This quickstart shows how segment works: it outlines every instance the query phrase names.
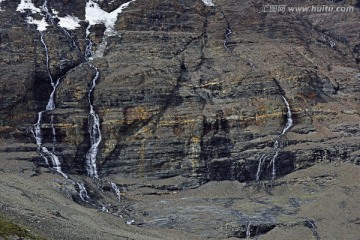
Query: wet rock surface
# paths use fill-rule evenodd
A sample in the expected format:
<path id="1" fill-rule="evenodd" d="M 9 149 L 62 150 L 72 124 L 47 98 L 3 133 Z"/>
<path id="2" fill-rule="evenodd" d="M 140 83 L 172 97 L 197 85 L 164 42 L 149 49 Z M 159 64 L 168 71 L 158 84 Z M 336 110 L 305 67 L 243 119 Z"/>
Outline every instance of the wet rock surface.
<path id="1" fill-rule="evenodd" d="M 216 0 L 213 7 L 207 6 L 200 0 L 169 1 L 165 0 L 143 1 L 132 1 L 118 17 L 114 27 L 117 32 L 104 38 L 105 25 L 101 24 L 90 26 L 90 35 L 96 57 L 89 63 L 85 57 L 87 22 L 82 21 L 79 28 L 66 31 L 55 24 L 47 28 L 43 36 L 49 51 L 49 71 L 54 79 L 61 79 L 55 95 L 56 110 L 44 112 L 42 126 L 43 144 L 50 149 L 53 145 L 53 125 L 56 131 L 56 144 L 53 151 L 59 157 L 63 172 L 85 183 L 92 201 L 84 203 L 77 196 L 78 189 L 69 183 L 56 190 L 89 208 L 99 207 L 102 203 L 108 211 L 124 217 L 129 224 L 146 229 L 172 229 L 201 238 L 232 238 L 287 239 L 287 231 L 301 238 L 332 239 L 328 229 L 331 214 L 310 211 L 321 207 L 319 202 L 323 201 L 329 204 L 331 188 L 340 193 L 347 191 L 346 197 L 338 201 L 339 209 L 348 210 L 358 206 L 356 184 L 347 179 L 350 190 L 336 178 L 350 172 L 355 182 L 358 177 L 360 131 L 359 4 L 355 1 L 325 1 L 309 2 L 289 1 L 288 6 L 314 5 L 355 6 L 354 12 L 340 13 L 281 13 L 261 12 L 264 4 L 256 1 Z M 37 113 L 45 108 L 52 90 L 46 66 L 46 53 L 41 40 L 41 34 L 34 25 L 26 23 L 27 14 L 15 11 L 20 1 L 1 1 L 0 24 L 0 127 L 2 168 L 4 172 L 34 164 L 34 179 L 45 174 L 50 180 L 56 176 L 41 169 L 46 166 L 41 156 L 36 153 L 37 146 L 29 128 L 37 121 Z M 102 137 L 96 162 L 100 178 L 115 182 L 124 196 L 124 202 L 118 203 L 109 182 L 94 181 L 86 177 L 85 158 L 90 146 L 88 93 L 96 72 L 91 64 L 98 68 L 100 75 L 91 99 L 100 120 Z M 48 6 L 61 17 L 69 15 L 85 20 L 85 1 L 49 1 Z M 344 217 L 342 224 L 352 223 L 341 232 L 348 235 L 348 239 L 356 239 L 356 216 Z M 101 8 L 108 12 L 113 11 L 126 1 L 98 1 Z M 281 136 L 288 119 L 287 109 L 282 97 L 287 99 L 292 113 L 293 127 Z M 321 170 L 336 171 L 335 175 L 320 174 Z M 44 2 L 32 1 L 39 8 Z M 306 177 L 316 171 L 316 177 Z M 291 179 L 299 173 L 300 179 Z M 301 235 L 306 230 L 308 235 Z"/>

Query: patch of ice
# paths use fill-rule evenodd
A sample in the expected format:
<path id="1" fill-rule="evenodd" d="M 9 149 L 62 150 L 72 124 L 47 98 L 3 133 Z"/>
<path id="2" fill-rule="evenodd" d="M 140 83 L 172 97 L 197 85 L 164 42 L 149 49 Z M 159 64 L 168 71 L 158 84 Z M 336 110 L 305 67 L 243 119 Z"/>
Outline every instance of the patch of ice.
<path id="1" fill-rule="evenodd" d="M 134 0 L 128 1 L 113 11 L 109 13 L 100 8 L 100 6 L 95 2 L 100 2 L 95 0 L 91 0 L 86 4 L 85 15 L 85 20 L 89 22 L 89 25 L 86 30 L 87 37 L 90 33 L 89 28 L 96 24 L 104 24 L 106 28 L 103 39 L 101 43 L 97 48 L 96 52 L 94 53 L 93 57 L 102 57 L 106 48 L 108 36 L 115 36 L 116 32 L 114 26 L 118 16 L 124 9 L 128 7 L 130 3 L 136 1 Z"/>
<path id="2" fill-rule="evenodd" d="M 40 19 L 42 20 L 36 20 L 29 16 L 27 18 L 27 23 L 32 24 L 38 25 L 37 26 L 37 30 L 40 31 L 45 31 L 47 27 L 48 26 L 49 26 L 45 19 L 45 18 Z"/>
<path id="3" fill-rule="evenodd" d="M 59 13 L 59 12 L 53 8 L 51 10 L 54 15 L 60 14 Z"/>
<path id="4" fill-rule="evenodd" d="M 21 1 L 18 6 L 17 9 L 17 11 L 21 12 L 25 12 L 27 10 L 31 10 L 32 13 L 38 13 L 42 11 L 34 5 L 31 0 L 21 0 Z"/>
<path id="5" fill-rule="evenodd" d="M 62 17 L 58 17 L 58 18 L 60 21 L 58 23 L 59 26 L 68 30 L 73 30 L 81 26 L 80 25 L 79 23 L 80 21 L 81 20 L 76 17 L 67 15 L 68 16 Z"/>
<path id="6" fill-rule="evenodd" d="M 128 2 L 121 5 L 120 7 L 109 13 L 100 8 L 100 6 L 95 2 L 91 0 L 86 3 L 85 16 L 86 19 L 89 23 L 89 27 L 93 25 L 102 23 L 105 25 L 106 29 L 106 33 L 109 33 L 113 31 L 115 23 L 117 19 L 118 14 L 122 12 L 125 8 L 129 6 L 130 3 L 135 1 L 136 0 L 132 0 Z"/>
<path id="7" fill-rule="evenodd" d="M 202 0 L 206 6 L 215 6 L 213 2 L 211 1 L 213 0 Z"/>

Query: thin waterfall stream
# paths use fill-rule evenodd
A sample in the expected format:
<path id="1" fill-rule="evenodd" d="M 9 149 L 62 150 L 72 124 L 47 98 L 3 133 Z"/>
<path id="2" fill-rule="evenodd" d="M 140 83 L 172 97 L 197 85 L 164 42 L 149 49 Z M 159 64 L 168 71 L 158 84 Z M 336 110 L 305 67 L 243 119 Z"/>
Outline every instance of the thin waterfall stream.
<path id="1" fill-rule="evenodd" d="M 40 22 L 34 22 L 28 21 L 28 23 L 33 24 L 37 24 L 40 35 L 40 40 L 45 50 L 46 60 L 46 68 L 47 76 L 50 81 L 52 89 L 48 101 L 46 105 L 45 110 L 38 112 L 37 122 L 32 126 L 30 130 L 35 138 L 38 154 L 44 159 L 46 164 L 52 169 L 56 172 L 59 173 L 72 184 L 78 188 L 78 195 L 81 200 L 85 202 L 90 198 L 86 189 L 84 183 L 77 182 L 69 178 L 69 176 L 62 171 L 61 164 L 59 157 L 55 154 L 56 148 L 56 144 L 57 140 L 56 131 L 54 124 L 54 114 L 51 112 L 56 109 L 55 98 L 56 90 L 60 83 L 60 77 L 55 81 L 51 73 L 50 66 L 50 58 L 49 49 L 46 43 L 45 38 L 45 34 L 47 23 L 54 25 L 54 17 L 49 11 L 48 5 L 48 1 L 44 0 L 43 4 L 42 4 L 38 10 L 40 12 L 44 15 L 44 20 Z M 52 138 L 52 149 L 50 150 L 43 145 L 43 136 L 42 131 L 43 117 L 44 113 L 51 113 L 50 119 L 50 123 Z M 23 11 L 28 10 L 36 8 L 31 1 L 27 2 L 22 1 L 19 5 L 18 10 Z M 71 38 L 70 34 L 62 27 L 60 27 L 64 32 L 67 36 Z M 74 40 L 72 40 L 72 44 L 76 47 Z"/>
<path id="2" fill-rule="evenodd" d="M 284 95 L 281 95 L 283 101 L 285 105 L 287 110 L 286 115 L 286 123 L 280 134 L 276 137 L 273 147 L 273 151 L 274 153 L 272 156 L 270 163 L 272 167 L 272 179 L 273 181 L 276 177 L 276 160 L 279 154 L 280 148 L 281 148 L 280 143 L 281 140 L 293 125 L 292 113 L 291 110 L 290 105 Z M 256 181 L 259 181 L 261 177 L 261 168 L 262 166 L 270 156 L 265 154 L 260 157 L 256 174 Z"/>
<path id="3" fill-rule="evenodd" d="M 90 89 L 87 94 L 89 106 L 89 115 L 88 119 L 89 127 L 88 131 L 90 136 L 90 141 L 91 145 L 90 148 L 86 154 L 85 159 L 85 165 L 87 172 L 89 176 L 95 179 L 99 179 L 96 162 L 98 153 L 98 149 L 102 139 L 101 131 L 100 126 L 100 120 L 99 116 L 94 109 L 93 101 L 92 98 L 100 73 L 99 71 L 90 61 L 93 55 L 92 50 L 92 42 L 89 36 L 90 35 L 89 26 L 86 31 L 87 34 L 86 41 L 87 44 L 85 52 L 85 57 L 90 66 L 96 71 L 95 76 L 93 77 Z M 121 200 L 121 195 L 120 190 L 116 184 L 112 182 L 108 182 L 108 183 L 119 201 Z M 88 198 L 87 192 L 85 196 Z"/>
<path id="4" fill-rule="evenodd" d="M 272 164 L 272 180 L 274 180 L 276 176 L 276 158 L 278 157 L 280 144 L 280 140 L 287 132 L 293 125 L 293 122 L 291 110 L 290 106 L 286 98 L 282 95 L 282 98 L 285 104 L 287 109 L 287 114 L 286 112 L 287 117 L 287 121 L 285 126 L 282 131 L 280 135 L 278 135 L 273 148 L 275 152 L 275 153 L 270 163 Z"/>
<path id="5" fill-rule="evenodd" d="M 56 11 L 49 7 L 48 0 L 44 0 L 42 4 L 37 8 L 31 0 L 21 0 L 16 10 L 23 13 L 27 12 L 26 23 L 37 25 L 37 29 L 40 33 L 40 40 L 45 49 L 46 59 L 46 68 L 47 76 L 52 88 L 48 101 L 44 110 L 38 112 L 36 123 L 32 125 L 30 130 L 34 137 L 39 155 L 43 158 L 48 166 L 68 180 L 78 189 L 78 195 L 81 200 L 85 202 L 89 202 L 90 197 L 84 183 L 73 181 L 62 171 L 60 158 L 56 154 L 56 146 L 57 142 L 56 129 L 54 125 L 55 118 L 53 112 L 56 108 L 55 99 L 56 90 L 60 83 L 61 78 L 53 79 L 50 68 L 50 58 L 49 49 L 45 40 L 46 32 L 48 26 L 56 26 L 62 29 L 65 35 L 72 39 L 72 45 L 80 51 L 70 34 L 65 28 L 70 26 L 60 24 L 63 18 L 58 16 Z M 94 179 L 100 180 L 96 163 L 99 150 L 99 146 L 102 140 L 100 118 L 95 109 L 93 99 L 96 86 L 100 76 L 100 72 L 96 66 L 92 63 L 93 58 L 101 57 L 106 46 L 108 37 L 118 34 L 114 27 L 117 17 L 131 2 L 136 2 L 132 0 L 122 4 L 116 9 L 109 13 L 101 9 L 97 2 L 90 0 L 86 2 L 85 19 L 88 23 L 85 36 L 86 43 L 85 50 L 85 62 L 96 71 L 92 79 L 90 87 L 87 93 L 87 98 L 89 106 L 88 125 L 88 130 L 90 138 L 90 146 L 85 156 L 85 166 L 88 176 Z M 90 37 L 90 30 L 91 26 L 101 23 L 105 24 L 106 29 L 102 43 L 98 46 L 97 53 L 93 54 L 93 43 Z M 42 129 L 45 125 L 51 128 L 52 141 L 52 145 L 51 149 L 44 145 L 43 133 Z M 116 184 L 110 181 L 107 181 L 119 201 L 121 198 L 120 190 Z M 43 18 L 39 21 L 30 14 L 39 14 Z M 50 118 L 49 123 L 44 123 L 45 112 Z M 77 26 L 78 22 L 76 22 L 68 29 L 72 29 Z M 59 23 L 53 20 L 56 19 L 60 19 Z"/>
<path id="6" fill-rule="evenodd" d="M 51 117 L 51 122 L 50 124 L 52 129 L 53 147 L 52 151 L 49 151 L 43 144 L 42 132 L 41 128 L 43 113 L 51 111 L 55 109 L 54 95 L 57 87 L 59 83 L 60 79 L 58 79 L 55 83 L 51 74 L 49 63 L 50 59 L 48 48 L 46 43 L 44 39 L 44 32 L 41 32 L 41 42 L 44 47 L 46 55 L 46 64 L 47 74 L 53 89 L 49 97 L 45 110 L 38 112 L 38 120 L 33 126 L 31 130 L 36 141 L 37 147 L 39 153 L 44 159 L 46 164 L 49 165 L 49 158 L 52 164 L 51 168 L 62 175 L 65 178 L 69 178 L 66 174 L 62 172 L 61 165 L 59 158 L 54 152 L 55 148 L 54 143 L 55 145 L 56 139 L 56 133 L 55 128 L 53 124 L 53 114 Z"/>
<path id="7" fill-rule="evenodd" d="M 251 221 L 248 221 L 246 225 L 246 239 L 250 239 L 251 235 Z"/>
<path id="8" fill-rule="evenodd" d="M 88 123 L 89 125 L 88 130 L 90 137 L 90 144 L 91 144 L 90 148 L 86 154 L 85 159 L 85 165 L 88 175 L 93 178 L 98 178 L 98 175 L 96 162 L 98 151 L 98 147 L 102 139 L 100 127 L 100 120 L 94 109 L 92 98 L 93 93 L 97 83 L 100 73 L 99 71 L 90 61 L 93 55 L 92 50 L 92 42 L 90 38 L 90 24 L 86 30 L 86 41 L 85 58 L 89 65 L 91 67 L 96 71 L 95 76 L 93 77 L 90 89 L 87 95 L 89 107 L 89 112 Z"/>

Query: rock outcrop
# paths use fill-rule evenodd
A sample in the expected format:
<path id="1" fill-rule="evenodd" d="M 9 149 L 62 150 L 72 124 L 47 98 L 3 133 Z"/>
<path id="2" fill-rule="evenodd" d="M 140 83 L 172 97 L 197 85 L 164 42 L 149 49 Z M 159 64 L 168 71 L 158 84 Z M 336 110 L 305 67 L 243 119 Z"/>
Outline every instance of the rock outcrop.
<path id="1" fill-rule="evenodd" d="M 22 159 L 33 161 L 39 166 L 45 166 L 42 157 L 33 157 L 37 147 L 30 130 L 37 119 L 37 112 L 44 110 L 52 90 L 46 66 L 46 53 L 41 40 L 41 33 L 49 51 L 49 71 L 54 79 L 61 79 L 55 95 L 56 109 L 44 113 L 42 126 L 44 146 L 54 146 L 52 125 L 56 129 L 55 154 L 59 157 L 64 173 L 78 176 L 86 175 L 85 156 L 90 146 L 88 114 L 89 110 L 88 94 L 95 71 L 91 64 L 98 68 L 100 76 L 91 98 L 100 119 L 102 137 L 96 163 L 101 178 L 118 178 L 123 191 L 145 187 L 160 189 L 161 194 L 198 187 L 208 182 L 229 180 L 247 183 L 276 179 L 297 171 L 322 163 L 348 163 L 360 165 L 360 117 L 360 80 L 359 1 L 315 2 L 288 1 L 287 6 L 314 5 L 354 6 L 352 12 L 315 13 L 263 12 L 263 1 L 214 0 L 215 6 L 206 6 L 201 0 L 171 0 L 133 1 L 119 14 L 114 27 L 117 33 L 106 35 L 104 25 L 100 23 L 89 28 L 94 52 L 102 50 L 90 63 L 85 57 L 87 21 L 81 21 L 75 30 L 66 30 L 57 25 L 58 19 L 42 33 L 35 26 L 26 22 L 29 12 L 16 12 L 19 1 L 1 1 L 0 24 L 0 138 L 12 140 L 8 146 L 5 139 L 1 151 L 20 154 Z M 85 20 L 85 1 L 48 0 L 49 10 L 59 17 L 71 16 Z M 246 218 L 235 212 L 222 218 L 243 218 L 240 226 L 227 225 L 234 237 L 246 238 Z M 258 225 L 252 225 L 251 234 L 269 231 L 275 227 L 275 221 L 257 221 Z M 110 13 L 128 1 L 98 1 L 101 8 Z M 293 122 L 292 128 L 283 135 L 281 134 L 289 117 L 284 98 L 289 104 Z M 139 184 L 143 179 L 164 182 L 149 186 Z M 40 8 L 44 1 L 36 0 L 33 5 Z M 176 184 L 165 184 L 170 179 L 179 179 Z M 161 226 L 169 227 L 173 223 L 165 222 Z M 224 229 L 218 237 L 225 237 Z M 305 221 L 296 224 L 310 224 Z"/>

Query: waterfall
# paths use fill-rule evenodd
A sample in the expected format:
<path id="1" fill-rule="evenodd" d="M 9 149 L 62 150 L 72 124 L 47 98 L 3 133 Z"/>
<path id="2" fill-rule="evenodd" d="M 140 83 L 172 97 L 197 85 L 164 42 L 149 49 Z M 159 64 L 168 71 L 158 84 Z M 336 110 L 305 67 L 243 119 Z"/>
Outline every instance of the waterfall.
<path id="1" fill-rule="evenodd" d="M 246 239 L 250 239 L 251 235 L 251 221 L 248 221 L 246 225 Z"/>
<path id="2" fill-rule="evenodd" d="M 230 24 L 225 15 L 223 12 L 221 12 L 226 22 L 227 26 L 225 33 L 225 36 L 223 44 L 225 49 L 226 49 L 226 50 L 231 52 L 231 51 L 228 47 L 228 43 L 231 35 L 233 34 Z"/>
<path id="3" fill-rule="evenodd" d="M 268 156 L 264 154 L 264 155 L 261 156 L 259 160 L 257 171 L 256 176 L 256 181 L 259 181 L 260 179 L 261 168 L 263 163 L 263 161 L 264 163 L 267 157 Z"/>
<path id="4" fill-rule="evenodd" d="M 93 92 L 96 86 L 97 81 L 99 77 L 99 71 L 90 61 L 95 57 L 92 50 L 93 44 L 90 38 L 90 30 L 91 26 L 97 24 L 102 23 L 105 25 L 106 29 L 104 33 L 104 45 L 106 42 L 106 37 L 110 35 L 114 32 L 114 26 L 117 19 L 117 15 L 121 13 L 130 3 L 136 1 L 134 0 L 128 1 L 120 6 L 120 7 L 109 13 L 101 9 L 97 3 L 91 0 L 87 2 L 85 12 L 85 17 L 89 24 L 86 30 L 86 40 L 85 57 L 90 66 L 96 71 L 95 77 L 92 80 L 92 85 L 88 93 L 88 102 L 90 107 L 89 116 L 89 132 L 90 136 L 91 146 L 86 155 L 85 159 L 86 169 L 89 176 L 94 178 L 98 178 L 98 174 L 97 169 L 96 160 L 98 153 L 98 148 L 100 143 L 102 139 L 100 127 L 100 120 L 94 109 L 92 98 Z"/>
<path id="5" fill-rule="evenodd" d="M 45 12 L 45 19 L 46 21 L 52 23 L 50 24 L 54 25 L 54 22 L 52 14 L 49 11 L 47 5 L 48 5 L 48 1 L 46 0 L 44 0 L 43 5 L 40 7 L 43 12 Z"/>
<path id="6" fill-rule="evenodd" d="M 46 106 L 45 110 L 38 112 L 38 117 L 37 121 L 33 126 L 31 130 L 35 139 L 37 147 L 38 152 L 44 159 L 46 164 L 49 165 L 49 159 L 51 162 L 52 166 L 51 168 L 55 171 L 59 173 L 66 178 L 68 178 L 68 176 L 62 172 L 61 168 L 61 164 L 59 158 L 53 153 L 55 149 L 56 137 L 56 133 L 55 128 L 53 124 L 53 114 L 51 117 L 51 122 L 50 124 L 52 129 L 53 141 L 52 139 L 53 145 L 52 152 L 47 149 L 43 144 L 42 133 L 41 127 L 43 114 L 44 112 L 51 111 L 55 109 L 55 104 L 54 97 L 57 87 L 59 83 L 59 78 L 55 83 L 52 77 L 50 70 L 49 62 L 50 60 L 48 48 L 44 39 L 44 34 L 42 31 L 40 40 L 44 47 L 46 55 L 46 64 L 47 74 L 53 88 Z"/>
<path id="7" fill-rule="evenodd" d="M 33 4 L 31 0 L 21 0 L 16 10 L 20 12 L 24 12 L 29 11 L 33 14 L 39 14 L 43 16 L 42 20 L 34 20 L 31 16 L 27 15 L 27 23 L 37 25 L 37 29 L 40 33 L 40 40 L 45 50 L 46 58 L 46 66 L 47 76 L 50 81 L 52 88 L 45 110 L 38 112 L 37 117 L 37 121 L 30 129 L 31 132 L 36 142 L 37 147 L 37 151 L 49 167 L 58 173 L 59 173 L 66 179 L 74 185 L 77 185 L 79 189 L 79 196 L 82 201 L 86 202 L 90 198 L 84 184 L 71 180 L 66 174 L 62 172 L 60 158 L 55 154 L 56 142 L 56 130 L 54 126 L 54 114 L 51 114 L 50 123 L 52 138 L 52 147 L 51 152 L 47 147 L 43 146 L 42 126 L 43 122 L 43 115 L 44 113 L 53 111 L 56 107 L 54 98 L 56 93 L 57 88 L 60 82 L 60 78 L 54 81 L 50 69 L 50 59 L 49 50 L 44 38 L 46 29 L 49 23 L 55 26 L 54 17 L 49 10 L 48 5 L 48 0 L 44 0 L 43 4 L 38 8 Z M 60 26 L 68 37 L 71 37 L 64 27 Z M 77 47 L 75 41 L 72 40 L 73 47 Z M 93 90 L 94 86 L 93 86 L 91 91 Z"/>
<path id="8" fill-rule="evenodd" d="M 287 134 L 285 133 L 293 126 L 293 122 L 291 109 L 289 104 L 287 100 L 283 95 L 282 97 L 287 109 L 287 122 L 283 130 L 281 135 Z"/>
<path id="9" fill-rule="evenodd" d="M 96 72 L 96 73 L 92 80 L 92 84 L 88 92 L 89 114 L 89 127 L 88 131 L 90 136 L 90 140 L 91 146 L 86 154 L 85 159 L 86 169 L 89 176 L 94 178 L 98 178 L 98 174 L 97 169 L 96 160 L 98 152 L 98 147 L 102 139 L 100 127 L 100 121 L 99 117 L 95 112 L 92 100 L 92 95 L 99 77 L 99 71 L 93 64 L 89 63 L 92 58 L 92 42 L 89 36 L 90 34 L 89 30 L 90 24 L 86 30 L 86 43 L 87 43 L 85 51 L 85 57 L 89 64 Z"/>
<path id="10" fill-rule="evenodd" d="M 88 194 L 84 184 L 82 183 L 76 182 L 77 186 L 78 184 L 79 190 L 79 196 L 82 201 L 86 202 L 88 201 L 86 200 L 90 198 Z"/>
<path id="11" fill-rule="evenodd" d="M 120 190 L 119 189 L 115 183 L 111 182 L 110 183 L 111 187 L 114 191 L 119 201 L 121 200 Z"/>
<path id="12" fill-rule="evenodd" d="M 94 178 L 98 178 L 97 168 L 96 164 L 96 160 L 98 152 L 98 147 L 102 139 L 100 127 L 100 122 L 99 117 L 94 110 L 93 105 L 91 99 L 91 95 L 96 85 L 96 81 L 99 75 L 99 71 L 95 68 L 97 72 L 96 71 L 96 75 L 93 79 L 93 83 L 91 88 L 89 92 L 88 93 L 88 98 L 90 106 L 89 121 L 89 132 L 90 136 L 91 146 L 86 155 L 86 168 L 88 172 L 89 176 L 93 177 Z"/>
<path id="13" fill-rule="evenodd" d="M 286 134 L 293 125 L 293 122 L 291 109 L 289 104 L 286 98 L 282 94 L 282 99 L 286 107 L 287 111 L 286 115 L 287 117 L 286 123 L 281 133 L 277 136 L 273 146 L 273 150 L 274 154 L 271 159 L 270 163 L 272 166 L 272 179 L 273 181 L 276 177 L 276 160 L 279 154 L 280 148 L 280 141 L 282 137 Z M 256 175 L 256 181 L 260 181 L 260 177 L 261 167 L 263 163 L 267 156 L 263 155 L 259 160 L 258 167 Z"/>
<path id="14" fill-rule="evenodd" d="M 231 51 L 228 47 L 227 45 L 228 43 L 229 38 L 232 33 L 232 31 L 230 27 L 227 27 L 225 34 L 224 47 L 226 50 Z"/>
<path id="15" fill-rule="evenodd" d="M 285 125 L 281 133 L 281 134 L 278 135 L 274 144 L 273 149 L 275 153 L 270 163 L 272 164 L 272 180 L 274 180 L 276 176 L 276 169 L 275 162 L 276 164 L 276 159 L 278 156 L 279 152 L 279 148 L 280 140 L 288 131 L 293 125 L 293 122 L 291 110 L 290 106 L 286 98 L 282 95 L 282 98 L 285 104 L 287 111 L 286 116 L 287 114 L 287 120 Z"/>

